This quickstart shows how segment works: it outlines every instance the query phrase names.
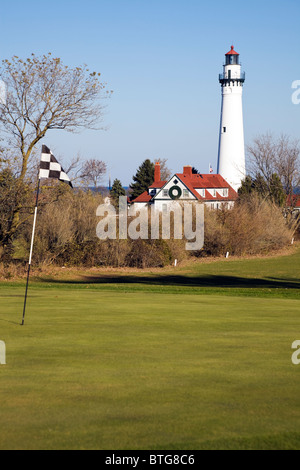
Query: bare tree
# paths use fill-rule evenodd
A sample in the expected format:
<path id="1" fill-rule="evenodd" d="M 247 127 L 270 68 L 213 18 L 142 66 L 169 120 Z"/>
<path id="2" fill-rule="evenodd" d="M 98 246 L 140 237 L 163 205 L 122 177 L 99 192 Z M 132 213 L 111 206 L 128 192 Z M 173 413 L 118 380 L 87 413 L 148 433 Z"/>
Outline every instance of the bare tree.
<path id="1" fill-rule="evenodd" d="M 83 181 L 89 185 L 91 184 L 95 188 L 97 188 L 100 182 L 105 174 L 107 170 L 107 168 L 106 163 L 100 160 L 93 159 L 89 159 L 91 160 L 86 161 L 83 166 L 81 172 L 81 177 Z"/>
<path id="2" fill-rule="evenodd" d="M 282 135 L 278 141 L 277 145 L 277 149 L 275 167 L 277 173 L 280 178 L 285 189 L 288 195 L 292 196 L 296 187 L 300 185 L 300 149 L 298 140 L 291 140 L 289 136 Z"/>
<path id="3" fill-rule="evenodd" d="M 295 188 L 300 184 L 300 164 L 299 159 L 300 153 L 299 140 L 292 140 L 289 136 L 283 135 L 277 139 L 269 133 L 255 138 L 252 145 L 248 146 L 247 150 L 249 162 L 249 173 L 254 179 L 261 175 L 269 187 L 276 173 L 278 175 L 287 194 L 292 195 Z"/>
<path id="4" fill-rule="evenodd" d="M 254 139 L 252 145 L 248 146 L 247 150 L 249 162 L 249 172 L 251 176 L 256 177 L 260 174 L 266 181 L 270 181 L 271 178 L 275 171 L 276 153 L 276 148 L 273 136 L 269 134 L 259 136 Z"/>
<path id="5" fill-rule="evenodd" d="M 7 155 L 13 154 L 14 161 L 14 169 L 17 173 L 17 180 L 20 187 L 24 184 L 36 147 L 40 140 L 44 138 L 49 130 L 55 129 L 76 132 L 86 128 L 92 129 L 97 127 L 103 116 L 103 99 L 112 93 L 105 90 L 105 85 L 99 81 L 99 76 L 96 72 L 90 73 L 86 66 L 71 68 L 65 66 L 59 58 L 55 58 L 50 54 L 38 57 L 33 54 L 30 58 L 23 60 L 15 56 L 10 60 L 3 60 L 0 69 L 0 75 L 6 87 L 6 93 L 5 100 L 0 100 L 0 127 L 4 140 L 2 144 L 7 159 Z M 6 235 L 5 243 L 12 238 L 20 223 L 21 200 L 16 200 L 13 216 Z"/>

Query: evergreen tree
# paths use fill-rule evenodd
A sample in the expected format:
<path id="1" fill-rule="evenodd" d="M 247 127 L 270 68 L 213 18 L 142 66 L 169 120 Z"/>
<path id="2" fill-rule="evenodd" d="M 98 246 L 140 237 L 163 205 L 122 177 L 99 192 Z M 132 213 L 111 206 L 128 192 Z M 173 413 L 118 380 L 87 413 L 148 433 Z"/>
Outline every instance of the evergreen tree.
<path id="1" fill-rule="evenodd" d="M 112 187 L 110 191 L 110 195 L 114 200 L 118 201 L 118 198 L 121 196 L 125 196 L 126 194 L 126 192 L 122 185 L 121 181 L 119 179 L 115 179 L 113 183 Z"/>
<path id="2" fill-rule="evenodd" d="M 270 189 L 267 180 L 260 174 L 258 174 L 254 180 L 253 183 L 254 190 L 264 198 L 266 198 L 270 197 Z"/>
<path id="3" fill-rule="evenodd" d="M 270 196 L 274 202 L 276 204 L 280 207 L 281 207 L 285 206 L 287 197 L 286 192 L 285 192 L 281 181 L 278 175 L 276 173 L 272 175 L 270 182 Z"/>
<path id="4" fill-rule="evenodd" d="M 133 182 L 130 186 L 131 192 L 131 199 L 134 199 L 144 192 L 148 190 L 148 187 L 152 185 L 154 181 L 154 163 L 147 159 L 146 159 L 139 168 L 135 176 L 133 176 Z"/>
<path id="5" fill-rule="evenodd" d="M 255 185 L 254 180 L 250 177 L 252 176 L 246 176 L 246 177 L 242 182 L 241 186 L 238 190 L 239 197 L 242 198 L 246 197 L 251 194 L 254 190 L 255 189 Z"/>
<path id="6" fill-rule="evenodd" d="M 244 199 L 248 196 L 254 192 L 258 194 L 261 198 L 267 198 L 271 200 L 280 207 L 284 206 L 286 201 L 286 197 L 287 197 L 280 179 L 278 175 L 275 172 L 270 178 L 269 182 L 260 174 L 257 175 L 255 179 L 250 176 L 246 177 L 238 191 L 240 199 Z"/>

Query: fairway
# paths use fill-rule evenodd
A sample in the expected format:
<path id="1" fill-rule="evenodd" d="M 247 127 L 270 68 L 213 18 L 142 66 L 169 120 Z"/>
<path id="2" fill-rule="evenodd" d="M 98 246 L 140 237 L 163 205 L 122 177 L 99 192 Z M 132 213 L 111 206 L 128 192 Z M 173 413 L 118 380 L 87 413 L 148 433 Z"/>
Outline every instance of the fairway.
<path id="1" fill-rule="evenodd" d="M 69 275 L 61 279 L 34 279 L 31 285 L 25 327 L 20 326 L 25 283 L 2 283 L 0 289 L 0 340 L 6 341 L 7 365 L 0 365 L 0 412 L 1 420 L 0 449 L 165 449 L 169 450 L 224 449 L 300 449 L 300 367 L 292 364 L 292 343 L 300 337 L 299 250 L 287 256 L 267 259 L 206 263 L 160 273 L 134 274 L 126 280 L 127 275 L 118 273 L 107 282 L 103 282 L 104 274 L 96 279 L 91 273 L 85 279 L 77 273 L 73 283 Z"/>

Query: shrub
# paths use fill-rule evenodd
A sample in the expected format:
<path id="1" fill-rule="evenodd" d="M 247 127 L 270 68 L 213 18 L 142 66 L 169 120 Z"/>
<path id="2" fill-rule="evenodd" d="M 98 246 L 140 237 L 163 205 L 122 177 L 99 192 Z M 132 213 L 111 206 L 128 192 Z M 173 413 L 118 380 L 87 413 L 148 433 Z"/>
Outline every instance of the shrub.
<path id="1" fill-rule="evenodd" d="M 224 256 L 227 251 L 236 256 L 263 254 L 280 249 L 289 244 L 292 240 L 295 229 L 295 223 L 288 224 L 281 209 L 269 200 L 262 200 L 258 195 L 254 194 L 240 200 L 231 210 L 215 211 L 206 211 L 205 224 L 205 242 L 204 249 L 197 256 Z"/>
<path id="2" fill-rule="evenodd" d="M 170 265 L 173 259 L 172 252 L 166 240 L 140 240 L 130 241 L 131 249 L 126 258 L 125 261 L 126 266 L 131 267 L 143 268 L 158 267 L 163 267 L 167 265 Z"/>
<path id="3" fill-rule="evenodd" d="M 180 261 L 192 256 L 224 256 L 227 251 L 236 256 L 263 254 L 280 249 L 290 243 L 294 235 L 296 224 L 295 220 L 284 215 L 280 208 L 268 200 L 262 200 L 257 194 L 251 194 L 246 198 L 241 198 L 232 210 L 226 209 L 215 211 L 205 209 L 205 240 L 203 249 L 197 252 L 190 252 L 185 249 L 186 240 L 175 240 L 171 229 L 171 240 L 140 240 L 99 240 L 96 235 L 96 228 L 99 220 L 96 216 L 96 209 L 103 201 L 100 195 L 81 191 L 65 191 L 58 195 L 56 200 L 45 205 L 47 194 L 41 197 L 35 241 L 33 264 L 37 265 L 52 264 L 71 266 L 102 266 L 143 268 L 162 267 L 169 265 L 176 259 Z M 25 264 L 28 260 L 32 228 L 31 217 L 23 226 L 14 244 L 15 258 Z"/>

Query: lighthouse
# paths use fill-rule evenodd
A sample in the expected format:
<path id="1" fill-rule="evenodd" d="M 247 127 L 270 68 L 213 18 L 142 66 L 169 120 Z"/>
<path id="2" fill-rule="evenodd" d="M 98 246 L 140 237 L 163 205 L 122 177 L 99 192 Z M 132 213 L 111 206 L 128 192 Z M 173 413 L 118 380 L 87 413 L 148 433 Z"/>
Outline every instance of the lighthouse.
<path id="1" fill-rule="evenodd" d="M 219 143 L 218 160 L 218 173 L 237 191 L 241 185 L 242 180 L 246 177 L 245 152 L 244 140 L 243 117 L 242 97 L 245 74 L 241 72 L 241 66 L 239 60 L 239 54 L 234 50 L 234 46 L 231 46 L 231 50 L 225 55 L 225 64 L 223 67 L 223 73 L 219 75 L 219 81 L 221 85 L 222 97 Z"/>

